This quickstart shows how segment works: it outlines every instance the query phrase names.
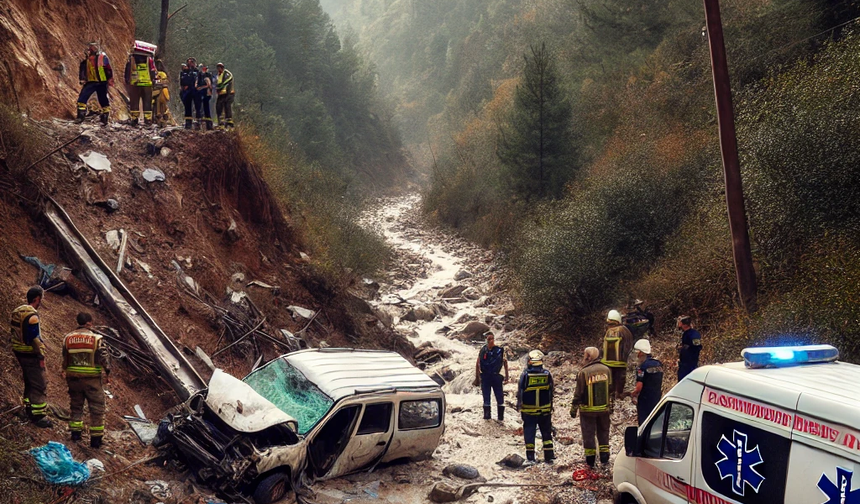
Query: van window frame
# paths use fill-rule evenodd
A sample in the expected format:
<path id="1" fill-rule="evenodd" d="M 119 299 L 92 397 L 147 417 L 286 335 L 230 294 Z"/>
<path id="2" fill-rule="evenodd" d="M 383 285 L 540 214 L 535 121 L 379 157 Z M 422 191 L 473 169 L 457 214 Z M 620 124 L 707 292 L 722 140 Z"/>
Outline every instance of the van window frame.
<path id="1" fill-rule="evenodd" d="M 403 400 L 399 402 L 397 410 L 397 431 L 405 431 L 426 430 L 439 428 L 442 424 L 443 418 L 442 400 L 437 397 L 429 397 L 425 398 Z M 429 425 L 414 427 L 410 427 L 406 428 L 402 427 L 402 419 L 403 405 L 411 403 L 422 403 L 420 402 L 436 403 L 437 409 L 436 421 L 433 425 Z"/>
<path id="2" fill-rule="evenodd" d="M 394 409 L 394 403 L 390 401 L 386 402 L 377 402 L 364 405 L 361 418 L 355 432 L 355 436 L 359 436 L 388 433 L 391 429 L 391 422 L 392 412 Z M 387 416 L 384 430 L 377 430 L 363 431 L 362 428 L 365 424 L 365 420 L 368 414 L 368 409 L 374 407 L 387 407 Z"/>
<path id="3" fill-rule="evenodd" d="M 651 423 L 649 423 L 643 431 L 642 448 L 642 457 L 657 460 L 683 460 L 686 456 L 690 447 L 690 440 L 692 436 L 692 431 L 696 421 L 696 409 L 682 402 L 669 400 L 663 404 Z M 687 430 L 687 440 L 684 452 L 680 457 L 670 457 L 666 456 L 666 443 L 668 430 L 669 420 L 672 414 L 674 406 L 684 407 L 692 413 L 690 426 Z M 660 437 L 660 448 L 659 453 L 656 457 L 647 453 L 645 446 L 647 445 L 658 419 L 661 419 Z"/>

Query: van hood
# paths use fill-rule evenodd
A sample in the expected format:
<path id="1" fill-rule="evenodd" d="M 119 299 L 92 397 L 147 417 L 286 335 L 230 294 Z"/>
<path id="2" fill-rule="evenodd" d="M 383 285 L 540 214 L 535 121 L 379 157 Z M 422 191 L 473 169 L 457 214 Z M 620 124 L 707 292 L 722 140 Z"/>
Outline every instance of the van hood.
<path id="1" fill-rule="evenodd" d="M 216 369 L 211 377 L 205 402 L 209 409 L 228 425 L 239 432 L 248 433 L 258 432 L 275 425 L 282 424 L 288 424 L 293 431 L 297 431 L 297 420 L 278 408 L 247 384 L 220 369 Z"/>

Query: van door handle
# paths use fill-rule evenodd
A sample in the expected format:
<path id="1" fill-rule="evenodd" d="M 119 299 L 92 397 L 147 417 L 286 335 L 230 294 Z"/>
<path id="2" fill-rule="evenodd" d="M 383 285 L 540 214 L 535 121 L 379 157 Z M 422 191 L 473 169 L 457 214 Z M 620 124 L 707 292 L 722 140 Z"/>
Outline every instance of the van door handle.
<path id="1" fill-rule="evenodd" d="M 683 483 L 685 483 L 686 482 L 684 478 L 679 476 L 675 476 L 675 479 Z"/>
<path id="2" fill-rule="evenodd" d="M 380 441 L 375 445 L 378 446 L 382 446 L 386 445 L 386 441 Z"/>

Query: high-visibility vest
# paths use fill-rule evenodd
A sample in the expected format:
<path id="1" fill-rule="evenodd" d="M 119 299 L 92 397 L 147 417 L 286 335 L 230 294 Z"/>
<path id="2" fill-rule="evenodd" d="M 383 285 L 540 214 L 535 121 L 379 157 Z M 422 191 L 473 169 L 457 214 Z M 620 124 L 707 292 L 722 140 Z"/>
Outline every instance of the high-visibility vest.
<path id="1" fill-rule="evenodd" d="M 627 355 L 621 355 L 623 352 L 623 339 L 625 332 L 629 334 L 629 330 L 624 325 L 617 325 L 608 328 L 604 337 L 603 356 L 602 363 L 610 367 L 627 367 Z M 633 339 L 631 334 L 630 339 Z"/>
<path id="2" fill-rule="evenodd" d="M 64 336 L 63 346 L 68 356 L 64 360 L 64 369 L 68 377 L 89 377 L 100 376 L 102 372 L 102 367 L 96 363 L 96 354 L 102 343 L 102 337 L 93 333 L 86 329 L 80 328 Z"/>
<path id="3" fill-rule="evenodd" d="M 96 58 L 96 64 L 93 68 L 91 57 L 87 56 L 87 80 L 90 82 L 104 82 L 108 80 L 106 76 L 105 65 L 106 54 L 104 52 L 100 52 Z"/>
<path id="4" fill-rule="evenodd" d="M 522 403 L 520 412 L 529 415 L 538 415 L 549 414 L 552 409 L 552 393 L 550 385 L 550 376 L 548 371 L 543 369 L 539 371 L 528 372 L 526 380 L 526 385 L 522 395 Z"/>
<path id="5" fill-rule="evenodd" d="M 611 371 L 604 365 L 596 363 L 586 367 L 580 372 L 584 374 L 584 380 L 586 387 L 586 402 L 579 406 L 580 412 L 603 412 L 609 410 L 610 400 L 609 388 L 611 379 Z"/>
<path id="6" fill-rule="evenodd" d="M 13 352 L 25 354 L 41 355 L 40 351 L 31 344 L 25 343 L 24 328 L 29 325 L 30 319 L 37 314 L 37 310 L 32 306 L 27 304 L 18 307 L 13 310 L 10 321 L 11 331 L 11 335 L 10 340 Z"/>
<path id="7" fill-rule="evenodd" d="M 224 69 L 222 73 L 218 74 L 217 83 L 218 95 L 234 94 L 235 92 L 233 85 L 233 78 L 232 73 L 228 70 Z"/>
<path id="8" fill-rule="evenodd" d="M 137 62 L 134 54 L 129 56 L 130 73 L 129 80 L 130 85 L 144 87 L 151 87 L 153 83 L 150 72 L 150 58 L 146 57 L 143 62 Z"/>

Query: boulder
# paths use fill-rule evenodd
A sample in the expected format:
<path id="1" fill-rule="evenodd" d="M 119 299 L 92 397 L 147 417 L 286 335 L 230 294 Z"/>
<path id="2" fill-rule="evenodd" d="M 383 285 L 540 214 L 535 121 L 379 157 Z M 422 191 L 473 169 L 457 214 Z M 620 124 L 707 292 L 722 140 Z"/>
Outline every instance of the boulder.
<path id="1" fill-rule="evenodd" d="M 458 500 L 458 488 L 451 485 L 445 482 L 436 482 L 430 490 L 429 498 L 432 502 L 439 503 L 453 502 Z"/>
<path id="2" fill-rule="evenodd" d="M 478 470 L 474 467 L 463 464 L 453 464 L 443 468 L 442 474 L 449 477 L 454 476 L 464 479 L 473 480 L 479 478 L 480 475 Z"/>
<path id="3" fill-rule="evenodd" d="M 507 467 L 514 468 L 518 468 L 522 466 L 524 462 L 524 458 L 519 455 L 515 454 L 510 454 L 505 457 L 500 461 L 496 464 Z"/>
<path id="4" fill-rule="evenodd" d="M 473 335 L 483 335 L 487 331 L 491 328 L 486 324 L 481 322 L 475 321 L 471 321 L 460 331 L 464 334 Z"/>
<path id="5" fill-rule="evenodd" d="M 481 297 L 480 292 L 476 289 L 471 287 L 462 292 L 462 297 L 463 297 L 468 300 L 477 300 Z"/>
<path id="6" fill-rule="evenodd" d="M 465 279 L 469 278 L 473 276 L 472 273 L 467 270 L 464 269 L 459 271 L 455 274 L 454 279 L 457 281 L 461 281 Z"/>
<path id="7" fill-rule="evenodd" d="M 407 314 L 403 316 L 403 320 L 415 322 L 419 320 L 426 321 L 432 321 L 436 316 L 435 312 L 431 308 L 427 306 L 417 306 L 409 311 Z"/>
<path id="8" fill-rule="evenodd" d="M 439 296 L 444 299 L 458 298 L 467 288 L 466 286 L 462 285 L 455 285 L 440 291 Z"/>

